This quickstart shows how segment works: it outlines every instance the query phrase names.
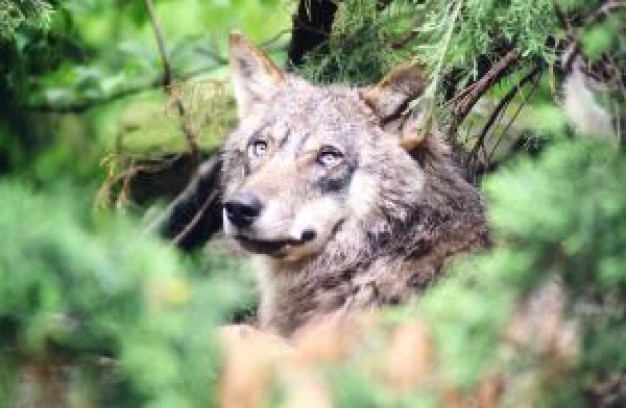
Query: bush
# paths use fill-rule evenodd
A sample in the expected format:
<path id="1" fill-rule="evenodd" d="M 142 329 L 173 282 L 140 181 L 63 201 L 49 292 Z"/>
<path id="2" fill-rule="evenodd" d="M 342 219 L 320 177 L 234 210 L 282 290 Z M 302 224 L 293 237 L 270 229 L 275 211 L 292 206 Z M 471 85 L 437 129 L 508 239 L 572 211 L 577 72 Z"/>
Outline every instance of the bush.
<path id="1" fill-rule="evenodd" d="M 127 218 L 91 211 L 74 191 L 63 187 L 54 193 L 35 194 L 25 185 L 7 181 L 0 183 L 0 231 L 4 244 L 0 256 L 0 391 L 4 402 L 13 405 L 57 402 L 66 405 L 144 406 L 196 406 L 210 402 L 219 359 L 212 335 L 214 329 L 245 297 L 232 262 L 213 260 L 210 277 L 187 273 L 193 265 L 179 256 L 171 247 L 143 233 Z M 213 258 L 222 259 L 218 253 Z"/>
<path id="2" fill-rule="evenodd" d="M 498 364 L 501 371 L 519 377 L 525 372 L 541 369 L 550 381 L 538 384 L 534 392 L 523 398 L 544 398 L 544 402 L 567 394 L 568 404 L 579 401 L 608 376 L 625 372 L 626 366 L 622 352 L 626 327 L 626 246 L 626 191 L 622 187 L 626 174 L 626 157 L 612 146 L 593 140 L 565 141 L 550 148 L 537 160 L 525 159 L 487 179 L 484 188 L 489 204 L 489 217 L 495 246 L 490 251 L 455 265 L 450 275 L 419 304 L 419 313 L 426 316 L 434 328 L 441 361 L 455 384 L 476 383 Z M 572 372 L 565 378 L 549 371 L 547 354 L 556 350 L 544 350 L 537 354 L 527 348 L 518 351 L 512 360 L 498 345 L 520 302 L 552 281 L 557 281 L 564 289 L 567 301 L 561 319 L 576 319 L 580 329 L 575 340 L 579 344 Z M 526 334 L 538 342 L 542 341 L 541 326 Z M 549 310 L 540 310 L 539 320 L 545 322 L 551 318 Z M 555 329 L 554 337 L 566 335 L 566 323 Z"/>

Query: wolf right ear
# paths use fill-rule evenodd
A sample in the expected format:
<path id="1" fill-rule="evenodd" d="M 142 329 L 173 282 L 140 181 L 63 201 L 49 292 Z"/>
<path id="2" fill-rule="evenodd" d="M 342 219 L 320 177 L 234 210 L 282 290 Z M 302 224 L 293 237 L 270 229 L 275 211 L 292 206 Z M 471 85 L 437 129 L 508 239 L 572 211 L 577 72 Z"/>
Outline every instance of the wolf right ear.
<path id="1" fill-rule="evenodd" d="M 360 93 L 362 99 L 369 105 L 380 120 L 381 126 L 386 130 L 399 135 L 402 147 L 409 151 L 416 149 L 424 142 L 430 126 L 427 116 L 428 101 L 421 98 L 427 86 L 427 80 L 423 77 L 421 67 L 411 64 L 404 64 L 395 68 L 377 84 L 363 89 Z M 416 104 L 409 111 L 409 103 Z"/>
<path id="2" fill-rule="evenodd" d="M 401 114 L 407 107 L 410 101 L 416 98 L 423 93 L 426 87 L 426 82 L 421 73 L 421 69 L 417 66 L 410 64 L 404 64 L 394 68 L 381 80 L 376 85 L 368 87 L 361 92 L 361 96 L 380 118 L 383 123 L 388 121 Z"/>
<path id="3" fill-rule="evenodd" d="M 281 88 L 285 81 L 285 74 L 261 51 L 252 45 L 239 33 L 230 33 L 229 60 L 232 75 L 234 88 L 234 93 L 237 104 L 238 117 L 241 119 L 252 114 L 260 108 Z"/>

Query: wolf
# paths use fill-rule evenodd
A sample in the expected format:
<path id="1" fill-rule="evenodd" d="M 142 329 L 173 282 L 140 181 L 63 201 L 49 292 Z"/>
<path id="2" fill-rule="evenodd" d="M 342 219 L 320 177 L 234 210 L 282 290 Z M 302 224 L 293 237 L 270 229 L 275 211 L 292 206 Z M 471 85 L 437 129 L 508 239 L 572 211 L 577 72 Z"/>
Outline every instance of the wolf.
<path id="1" fill-rule="evenodd" d="M 289 335 L 313 319 L 355 310 L 403 302 L 424 290 L 438 274 L 451 255 L 484 247 L 488 243 L 483 201 L 477 189 L 466 182 L 450 158 L 450 149 L 436 131 L 418 127 L 420 114 L 406 114 L 408 105 L 423 93 L 427 84 L 417 68 L 407 65 L 397 68 L 373 86 L 314 85 L 301 78 L 284 72 L 240 34 L 230 34 L 229 58 L 239 124 L 226 140 L 222 154 L 223 227 L 225 234 L 254 256 L 259 273 L 261 296 L 258 318 L 261 327 Z"/>

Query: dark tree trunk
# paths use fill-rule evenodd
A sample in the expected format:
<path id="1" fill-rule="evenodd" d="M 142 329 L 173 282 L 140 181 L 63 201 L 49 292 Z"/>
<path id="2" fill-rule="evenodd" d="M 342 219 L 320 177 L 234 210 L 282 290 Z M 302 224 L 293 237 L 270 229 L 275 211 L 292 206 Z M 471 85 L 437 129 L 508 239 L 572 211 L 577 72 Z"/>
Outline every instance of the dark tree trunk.
<path id="1" fill-rule="evenodd" d="M 335 13 L 337 9 L 336 0 L 300 0 L 297 12 L 293 17 L 293 28 L 291 41 L 288 52 L 288 66 L 298 66 L 302 64 L 306 53 L 320 46 L 327 41 L 331 32 Z"/>

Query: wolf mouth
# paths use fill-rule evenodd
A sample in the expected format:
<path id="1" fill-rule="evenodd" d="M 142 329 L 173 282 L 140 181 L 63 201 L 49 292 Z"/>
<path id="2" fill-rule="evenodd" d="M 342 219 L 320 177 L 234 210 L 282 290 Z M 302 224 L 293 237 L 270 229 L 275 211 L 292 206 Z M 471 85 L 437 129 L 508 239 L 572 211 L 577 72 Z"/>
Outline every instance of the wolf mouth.
<path id="1" fill-rule="evenodd" d="M 273 240 L 260 240 L 252 239 L 242 235 L 238 235 L 234 238 L 240 243 L 242 247 L 248 251 L 278 257 L 284 256 L 282 250 L 289 246 L 295 246 L 302 245 L 308 241 L 303 239 L 299 240 L 295 239 Z"/>

